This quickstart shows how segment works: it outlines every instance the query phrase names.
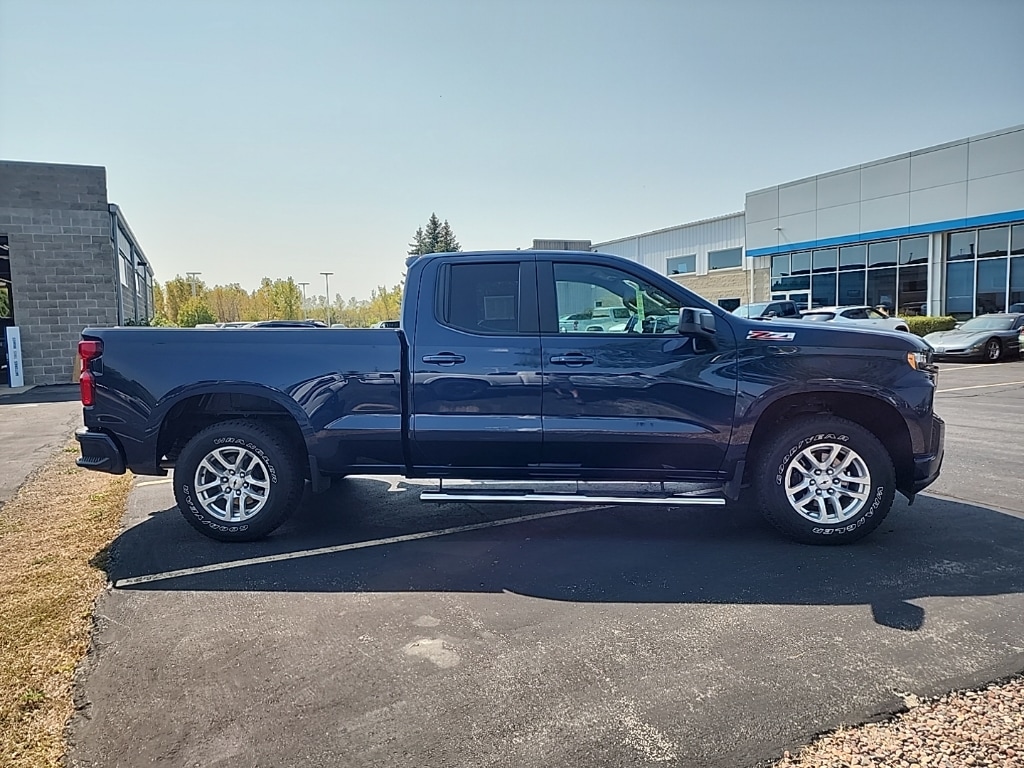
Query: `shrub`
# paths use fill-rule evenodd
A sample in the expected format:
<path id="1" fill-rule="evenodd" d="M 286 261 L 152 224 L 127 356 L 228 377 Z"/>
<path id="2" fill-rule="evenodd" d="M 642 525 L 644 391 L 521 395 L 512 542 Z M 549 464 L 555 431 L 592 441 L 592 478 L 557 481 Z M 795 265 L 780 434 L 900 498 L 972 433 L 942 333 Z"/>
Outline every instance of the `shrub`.
<path id="1" fill-rule="evenodd" d="M 950 330 L 954 328 L 957 321 L 954 317 L 948 316 L 937 317 L 929 316 L 913 316 L 911 317 L 902 318 L 907 324 L 911 332 L 919 336 L 923 337 L 928 334 L 938 331 Z"/>

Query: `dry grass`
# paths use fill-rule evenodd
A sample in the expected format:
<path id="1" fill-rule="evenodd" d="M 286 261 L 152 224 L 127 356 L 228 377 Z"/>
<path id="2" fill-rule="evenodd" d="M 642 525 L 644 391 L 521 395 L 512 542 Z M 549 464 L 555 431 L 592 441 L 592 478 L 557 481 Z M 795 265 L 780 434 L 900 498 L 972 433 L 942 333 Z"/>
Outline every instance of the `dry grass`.
<path id="1" fill-rule="evenodd" d="M 0 568 L 0 766 L 7 768 L 40 768 L 60 765 L 65 751 L 65 727 L 73 711 L 72 686 L 74 671 L 88 649 L 94 600 L 105 584 L 106 547 L 117 533 L 129 489 L 130 475 L 118 477 L 78 469 L 74 464 L 77 451 L 72 446 L 59 453 L 19 491 L 15 498 L 0 508 Z"/>

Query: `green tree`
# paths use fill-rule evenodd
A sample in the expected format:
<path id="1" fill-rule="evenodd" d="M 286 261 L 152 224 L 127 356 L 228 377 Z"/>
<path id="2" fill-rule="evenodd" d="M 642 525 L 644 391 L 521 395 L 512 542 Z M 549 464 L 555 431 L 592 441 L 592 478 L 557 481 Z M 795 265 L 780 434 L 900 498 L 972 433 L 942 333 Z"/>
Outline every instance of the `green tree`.
<path id="1" fill-rule="evenodd" d="M 201 281 L 191 282 L 177 274 L 174 279 L 166 282 L 163 291 L 166 315 L 171 322 L 183 326 L 179 319 L 180 312 L 189 299 L 193 297 L 194 290 L 196 297 L 202 298 L 207 292 L 206 284 Z"/>
<path id="2" fill-rule="evenodd" d="M 302 319 L 302 296 L 300 288 L 290 275 L 286 280 L 279 279 L 274 281 L 270 289 L 274 315 L 274 319 L 291 320 Z"/>
<path id="3" fill-rule="evenodd" d="M 432 213 L 425 228 L 419 227 L 415 233 L 413 242 L 409 244 L 408 255 L 421 255 L 431 253 L 459 252 L 461 248 L 447 220 L 441 222 L 436 215 L 436 213 Z"/>
<path id="4" fill-rule="evenodd" d="M 215 319 L 213 314 L 203 298 L 198 297 L 189 297 L 179 309 L 177 321 L 181 327 L 194 327 L 199 324 L 206 323 L 214 323 Z"/>
<path id="5" fill-rule="evenodd" d="M 215 317 L 217 322 L 236 322 L 242 320 L 249 301 L 249 294 L 237 283 L 225 285 L 216 285 L 206 293 L 205 299 Z"/>

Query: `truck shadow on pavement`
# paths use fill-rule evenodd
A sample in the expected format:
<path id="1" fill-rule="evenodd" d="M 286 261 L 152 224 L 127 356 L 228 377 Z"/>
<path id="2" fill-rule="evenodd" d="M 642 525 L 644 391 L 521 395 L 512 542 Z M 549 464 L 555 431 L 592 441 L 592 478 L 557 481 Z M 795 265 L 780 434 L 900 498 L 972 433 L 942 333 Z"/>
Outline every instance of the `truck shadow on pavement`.
<path id="1" fill-rule="evenodd" d="M 318 554 L 319 549 L 518 517 L 555 508 L 511 504 L 434 506 L 418 502 L 416 489 L 405 483 L 350 478 L 321 496 L 308 496 L 292 519 L 267 540 L 232 545 L 206 539 L 187 525 L 176 509 L 167 507 L 167 495 L 118 537 L 110 549 L 109 576 L 117 588 L 145 590 L 321 592 L 509 592 L 545 600 L 596 602 L 817 605 L 868 605 L 877 624 L 914 632 L 925 622 L 925 609 L 909 601 L 932 597 L 1001 595 L 1024 592 L 1024 519 L 971 504 L 921 496 L 911 508 L 901 498 L 884 524 L 866 540 L 851 546 L 821 547 L 792 544 L 771 529 L 755 511 L 743 507 L 678 509 L 614 507 L 430 537 Z M 153 574 L 167 574 L 158 580 L 133 582 Z"/>

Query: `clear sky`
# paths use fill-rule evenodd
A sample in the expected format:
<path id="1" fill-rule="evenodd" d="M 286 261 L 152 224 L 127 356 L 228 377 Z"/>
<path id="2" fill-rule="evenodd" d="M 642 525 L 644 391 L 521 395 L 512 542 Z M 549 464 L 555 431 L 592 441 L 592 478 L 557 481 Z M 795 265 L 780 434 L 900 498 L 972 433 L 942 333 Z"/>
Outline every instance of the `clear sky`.
<path id="1" fill-rule="evenodd" d="M 238 282 L 252 289 L 264 275 L 322 284 L 321 271 L 333 271 L 332 293 L 363 297 L 377 284 L 398 282 L 408 242 L 433 211 L 449 220 L 464 249 L 530 247 L 533 238 L 606 240 L 743 209 L 746 191 L 1024 122 L 1024 0 L 504 0 L 335 0 L 222 1 L 0 0 L 0 158 L 106 166 L 110 199 L 120 205 L 161 280 L 198 270 L 208 283 Z"/>

